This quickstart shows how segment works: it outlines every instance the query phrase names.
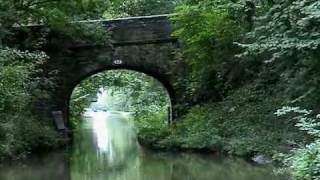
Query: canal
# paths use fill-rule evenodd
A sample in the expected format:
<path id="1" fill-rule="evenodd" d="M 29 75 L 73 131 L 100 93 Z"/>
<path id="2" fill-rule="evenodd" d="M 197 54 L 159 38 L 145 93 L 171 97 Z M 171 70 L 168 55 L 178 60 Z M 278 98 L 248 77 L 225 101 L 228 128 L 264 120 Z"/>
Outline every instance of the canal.
<path id="1" fill-rule="evenodd" d="M 35 156 L 27 160 L 23 161 L 6 164 L 0 166 L 0 179 L 3 180 L 280 180 L 280 177 L 274 176 L 272 167 L 255 165 L 247 162 L 242 159 L 217 156 L 216 155 L 206 154 L 167 152 L 154 152 L 139 146 L 133 124 L 128 116 L 122 113 L 110 112 L 93 112 L 90 117 L 84 117 L 82 122 L 75 131 L 73 144 L 68 149 L 64 151 Z"/>

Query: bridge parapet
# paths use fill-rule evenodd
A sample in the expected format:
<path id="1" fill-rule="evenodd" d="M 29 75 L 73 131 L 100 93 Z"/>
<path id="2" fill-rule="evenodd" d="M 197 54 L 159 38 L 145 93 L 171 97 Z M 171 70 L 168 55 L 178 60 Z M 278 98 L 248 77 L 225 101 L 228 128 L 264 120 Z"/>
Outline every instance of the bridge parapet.
<path id="1" fill-rule="evenodd" d="M 136 45 L 143 44 L 148 44 L 165 43 L 176 42 L 178 39 L 172 36 L 172 24 L 169 18 L 174 15 L 170 14 L 165 14 L 163 15 L 144 16 L 138 17 L 134 17 L 122 18 L 110 20 L 95 20 L 81 21 L 77 21 L 77 23 L 85 23 L 100 24 L 108 30 L 111 34 L 112 44 L 116 46 Z"/>

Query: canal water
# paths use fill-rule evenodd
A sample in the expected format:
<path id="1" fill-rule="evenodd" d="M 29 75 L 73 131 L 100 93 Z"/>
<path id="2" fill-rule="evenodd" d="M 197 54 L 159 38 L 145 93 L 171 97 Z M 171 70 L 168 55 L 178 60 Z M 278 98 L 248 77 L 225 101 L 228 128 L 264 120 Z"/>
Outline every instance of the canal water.
<path id="1" fill-rule="evenodd" d="M 104 112 L 96 112 L 91 114 L 93 116 L 84 118 L 82 123 L 76 131 L 74 135 L 74 142 L 68 151 L 57 152 L 31 158 L 23 162 L 16 162 L 0 166 L 0 180 L 281 180 L 274 175 L 271 167 L 254 165 L 241 159 L 221 157 L 207 154 L 183 153 L 153 152 L 140 147 L 136 140 L 136 136 L 133 125 L 126 115 L 120 113 Z"/>

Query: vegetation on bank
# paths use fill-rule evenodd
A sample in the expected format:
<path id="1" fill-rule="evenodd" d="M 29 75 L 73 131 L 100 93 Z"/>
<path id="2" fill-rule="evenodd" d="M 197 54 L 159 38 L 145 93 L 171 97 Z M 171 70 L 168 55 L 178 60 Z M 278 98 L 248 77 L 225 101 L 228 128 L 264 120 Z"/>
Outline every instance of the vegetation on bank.
<path id="1" fill-rule="evenodd" d="M 37 66 L 47 59 L 46 55 L 42 53 L 34 53 L 24 52 L 9 48 L 0 49 L 0 118 L 0 160 L 7 158 L 11 158 L 15 159 L 23 157 L 28 153 L 32 151 L 51 149 L 58 144 L 56 139 L 57 134 L 49 121 L 39 118 L 30 107 L 34 104 L 33 100 L 36 94 L 42 94 L 42 96 L 46 96 L 45 92 L 42 92 L 39 86 L 45 85 L 44 83 L 45 79 L 35 76 Z"/>
<path id="2" fill-rule="evenodd" d="M 319 64 L 319 17 L 316 13 L 320 10 L 318 1 L 282 1 L 276 3 L 272 1 L 262 2 L 256 7 L 249 3 L 223 1 L 215 1 L 191 2 L 177 8 L 178 15 L 173 18 L 176 29 L 175 34 L 183 42 L 182 54 L 191 67 L 191 71 L 187 79 L 188 85 L 186 90 L 189 94 L 189 111 L 170 128 L 163 128 L 153 124 L 160 121 L 151 120 L 149 125 L 144 127 L 157 127 L 140 129 L 140 140 L 156 148 L 205 149 L 243 156 L 251 156 L 257 154 L 273 155 L 276 160 L 280 160 L 292 176 L 297 179 L 319 179 L 319 118 L 314 118 L 319 112 L 318 107 L 319 99 L 319 77 L 317 69 Z M 276 112 L 286 106 L 297 107 L 301 109 L 312 109 L 309 113 L 295 117 L 295 112 L 288 111 L 286 116 L 278 116 Z"/>
<path id="3" fill-rule="evenodd" d="M 150 143 L 154 146 L 161 148 L 205 149 L 217 152 L 222 152 L 234 155 L 250 157 L 256 154 L 261 154 L 272 155 L 277 152 L 287 151 L 293 147 L 299 142 L 305 140 L 302 135 L 295 126 L 295 122 L 282 118 L 277 117 L 274 113 L 277 108 L 285 104 L 285 94 L 281 92 L 281 88 L 274 85 L 264 89 L 249 84 L 229 93 L 230 94 L 221 101 L 195 105 L 189 112 L 169 128 L 163 127 L 158 133 L 159 138 Z M 142 133 L 147 142 L 154 134 L 148 135 L 147 132 L 156 133 L 157 131 L 147 131 Z M 154 121 L 150 121 L 152 124 Z"/>

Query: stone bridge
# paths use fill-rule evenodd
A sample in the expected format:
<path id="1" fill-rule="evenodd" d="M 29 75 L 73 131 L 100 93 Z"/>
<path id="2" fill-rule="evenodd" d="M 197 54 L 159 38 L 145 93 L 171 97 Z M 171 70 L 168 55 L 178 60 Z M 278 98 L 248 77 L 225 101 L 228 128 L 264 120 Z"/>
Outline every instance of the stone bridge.
<path id="1" fill-rule="evenodd" d="M 52 115 L 59 129 L 63 129 L 67 126 L 69 110 L 69 101 L 73 90 L 77 84 L 84 79 L 92 75 L 106 70 L 119 69 L 126 69 L 133 70 L 144 73 L 153 77 L 161 82 L 168 91 L 171 99 L 172 106 L 169 121 L 173 120 L 179 116 L 179 112 L 178 108 L 185 103 L 184 90 L 177 84 L 179 78 L 184 78 L 184 74 L 186 67 L 174 61 L 178 44 L 177 39 L 171 36 L 172 30 L 172 25 L 167 15 L 124 18 L 106 21 L 87 21 L 82 23 L 100 23 L 109 32 L 111 32 L 111 45 L 107 46 L 100 46 L 92 44 L 81 44 L 70 42 L 64 42 L 60 48 L 51 48 L 57 45 L 50 45 L 50 41 L 46 46 L 45 51 L 50 55 L 50 59 L 45 65 L 44 69 L 48 72 L 53 70 L 57 70 L 58 74 L 56 75 L 55 88 L 50 90 L 51 94 L 51 99 L 37 105 L 39 109 L 43 108 L 41 112 Z"/>

